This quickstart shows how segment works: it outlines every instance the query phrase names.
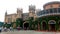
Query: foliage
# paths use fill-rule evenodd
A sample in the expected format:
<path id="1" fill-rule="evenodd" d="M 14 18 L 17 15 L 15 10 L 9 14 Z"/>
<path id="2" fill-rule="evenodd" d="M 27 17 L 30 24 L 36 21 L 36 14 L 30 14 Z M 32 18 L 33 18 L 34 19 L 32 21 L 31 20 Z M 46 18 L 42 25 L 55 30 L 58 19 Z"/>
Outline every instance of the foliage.
<path id="1" fill-rule="evenodd" d="M 5 22 L 4 27 L 10 28 L 11 26 L 11 24 L 6 23 Z"/>
<path id="2" fill-rule="evenodd" d="M 22 18 L 17 18 L 16 21 L 16 28 L 18 26 L 22 27 L 23 26 L 23 22 Z"/>
<path id="3" fill-rule="evenodd" d="M 34 30 L 34 18 L 33 17 L 29 17 L 28 20 L 30 29 L 33 30 Z"/>
<path id="4" fill-rule="evenodd" d="M 55 24 L 56 28 L 57 31 L 58 27 L 58 21 L 60 20 L 60 16 L 48 16 L 44 17 L 40 17 L 39 19 L 40 23 L 40 27 L 41 26 L 43 25 L 41 24 L 44 19 L 46 22 L 46 30 L 50 29 L 49 28 L 49 26 L 47 26 L 50 19 L 51 20 L 55 20 L 56 22 L 56 26 Z M 42 29 L 41 27 L 39 28 Z"/>

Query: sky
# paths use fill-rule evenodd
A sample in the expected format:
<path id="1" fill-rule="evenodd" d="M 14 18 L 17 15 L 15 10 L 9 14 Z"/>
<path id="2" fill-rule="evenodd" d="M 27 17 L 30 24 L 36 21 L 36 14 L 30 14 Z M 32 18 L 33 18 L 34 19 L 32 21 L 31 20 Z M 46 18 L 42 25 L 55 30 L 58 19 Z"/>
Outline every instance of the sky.
<path id="1" fill-rule="evenodd" d="M 26 13 L 30 11 L 28 11 L 29 5 L 35 5 L 36 7 L 36 9 L 40 9 L 43 10 L 43 5 L 49 2 L 54 1 L 60 1 L 60 0 L 0 0 L 0 21 L 3 22 L 4 22 L 5 14 L 6 10 L 8 14 L 12 14 L 17 12 L 17 8 L 22 8 L 23 9 L 23 13 Z"/>

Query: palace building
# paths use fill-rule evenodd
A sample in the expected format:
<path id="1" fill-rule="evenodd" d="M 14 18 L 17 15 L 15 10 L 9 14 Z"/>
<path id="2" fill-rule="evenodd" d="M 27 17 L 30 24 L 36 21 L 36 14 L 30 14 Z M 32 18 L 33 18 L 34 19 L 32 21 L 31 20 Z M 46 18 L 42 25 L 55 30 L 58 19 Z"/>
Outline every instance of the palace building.
<path id="1" fill-rule="evenodd" d="M 43 7 L 43 10 L 38 9 L 38 11 L 35 6 L 31 5 L 29 7 L 29 13 L 23 13 L 23 9 L 21 9 L 17 8 L 17 13 L 16 14 L 12 14 L 8 15 L 6 11 L 5 15 L 5 23 L 15 22 L 16 20 L 16 18 L 23 18 L 23 20 L 25 20 L 29 18 L 29 17 L 38 18 L 39 22 L 37 22 L 37 28 L 40 30 L 50 30 L 48 31 L 52 30 L 55 31 L 56 30 L 60 30 L 60 2 L 58 1 L 52 1 L 54 2 L 50 2 L 46 3 Z M 24 23 L 26 25 L 24 21 L 23 25 L 24 27 Z M 29 24 L 28 22 L 27 24 Z M 36 11 L 36 12 L 35 13 L 35 11 Z"/>
<path id="2" fill-rule="evenodd" d="M 38 17 L 40 21 L 40 29 L 43 30 L 60 30 L 60 2 L 58 1 L 53 1 L 55 2 L 50 2 L 46 3 L 43 7 L 44 9 L 41 11 L 37 13 Z"/>
<path id="3" fill-rule="evenodd" d="M 17 17 L 18 18 L 22 18 L 24 20 L 22 21 L 26 21 L 29 17 L 34 17 L 35 15 L 35 6 L 34 5 L 30 5 L 29 8 L 29 13 L 23 13 L 23 9 L 21 8 L 17 8 L 17 13 L 11 14 L 7 14 L 7 11 L 5 14 L 5 21 L 3 22 L 10 24 L 8 23 L 15 22 L 16 22 Z M 26 22 L 22 23 L 24 24 Z M 14 26 L 16 26 L 15 23 Z"/>

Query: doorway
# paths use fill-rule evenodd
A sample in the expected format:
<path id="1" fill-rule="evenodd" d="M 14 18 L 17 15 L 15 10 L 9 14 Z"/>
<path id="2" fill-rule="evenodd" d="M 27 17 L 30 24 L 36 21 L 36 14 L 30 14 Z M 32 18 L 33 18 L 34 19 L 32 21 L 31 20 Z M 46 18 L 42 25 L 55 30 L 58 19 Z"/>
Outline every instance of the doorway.
<path id="1" fill-rule="evenodd" d="M 55 31 L 55 24 L 50 24 L 50 28 L 49 26 L 50 30 L 51 31 Z"/>
<path id="2" fill-rule="evenodd" d="M 44 20 L 42 23 L 42 30 L 46 30 L 46 22 Z"/>
<path id="3" fill-rule="evenodd" d="M 52 20 L 48 22 L 49 26 L 49 31 L 55 31 L 55 26 L 56 22 L 53 20 Z"/>
<path id="4" fill-rule="evenodd" d="M 24 23 L 24 28 L 26 31 L 29 27 L 29 23 Z"/>

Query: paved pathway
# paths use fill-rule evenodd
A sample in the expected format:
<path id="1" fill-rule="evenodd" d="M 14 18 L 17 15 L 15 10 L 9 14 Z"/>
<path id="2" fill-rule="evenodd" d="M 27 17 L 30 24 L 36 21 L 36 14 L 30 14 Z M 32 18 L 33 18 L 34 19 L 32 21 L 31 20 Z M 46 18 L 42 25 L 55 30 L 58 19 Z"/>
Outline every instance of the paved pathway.
<path id="1" fill-rule="evenodd" d="M 4 32 L 0 33 L 1 34 L 60 34 L 60 32 L 41 32 L 33 31 L 27 30 L 29 31 L 16 31 Z"/>

